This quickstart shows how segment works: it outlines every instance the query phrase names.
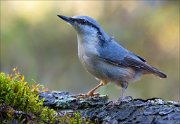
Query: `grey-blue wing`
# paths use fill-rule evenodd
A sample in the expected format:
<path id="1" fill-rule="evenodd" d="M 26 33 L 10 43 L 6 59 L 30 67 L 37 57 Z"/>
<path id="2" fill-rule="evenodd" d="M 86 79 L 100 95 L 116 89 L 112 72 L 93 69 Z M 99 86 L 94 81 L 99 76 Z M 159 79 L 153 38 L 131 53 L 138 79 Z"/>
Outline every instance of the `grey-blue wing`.
<path id="1" fill-rule="evenodd" d="M 125 67 L 129 67 L 137 71 L 141 71 L 143 73 L 153 73 L 163 78 L 167 76 L 161 72 L 157 69 L 151 66 L 146 63 L 146 60 L 139 56 L 129 51 L 117 43 L 113 41 L 112 41 L 107 44 L 107 45 L 100 49 L 99 48 L 99 53 L 98 57 L 104 61 L 105 62 L 112 64 L 116 66 Z"/>
<path id="2" fill-rule="evenodd" d="M 142 66 L 142 64 L 145 64 L 146 60 L 139 56 L 129 51 L 125 48 L 121 46 L 121 45 L 114 41 L 109 41 L 111 42 L 107 42 L 107 44 L 100 48 L 98 48 L 99 52 L 99 57 L 105 60 L 106 61 L 107 61 L 116 65 L 128 67 L 133 67 L 138 69 L 141 68 L 137 66 Z"/>
<path id="3" fill-rule="evenodd" d="M 102 46 L 98 46 L 102 48 L 98 48 L 97 49 L 100 57 L 111 60 L 115 62 L 119 62 L 125 58 L 123 57 L 126 57 L 129 53 L 130 52 L 119 44 L 113 41 L 110 41 L 106 43 L 103 47 Z"/>

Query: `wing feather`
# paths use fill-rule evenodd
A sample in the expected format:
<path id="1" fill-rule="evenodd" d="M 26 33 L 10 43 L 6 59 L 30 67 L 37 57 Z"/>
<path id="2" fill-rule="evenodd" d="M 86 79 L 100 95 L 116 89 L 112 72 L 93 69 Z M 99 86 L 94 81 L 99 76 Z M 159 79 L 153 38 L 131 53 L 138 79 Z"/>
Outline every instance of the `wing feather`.
<path id="1" fill-rule="evenodd" d="M 129 51 L 116 42 L 112 40 L 103 48 L 99 48 L 99 53 L 98 58 L 102 59 L 105 62 L 112 64 L 116 66 L 125 67 L 129 67 L 135 70 L 140 71 L 143 73 L 152 73 L 162 78 L 166 78 L 167 77 L 164 73 L 153 67 L 147 64 L 145 59 Z"/>

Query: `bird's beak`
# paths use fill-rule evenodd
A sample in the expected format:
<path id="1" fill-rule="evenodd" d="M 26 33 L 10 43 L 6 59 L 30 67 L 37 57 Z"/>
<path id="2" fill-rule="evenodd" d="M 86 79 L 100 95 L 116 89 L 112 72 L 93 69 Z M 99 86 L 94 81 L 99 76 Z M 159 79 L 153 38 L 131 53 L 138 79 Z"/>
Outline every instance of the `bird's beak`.
<path id="1" fill-rule="evenodd" d="M 65 16 L 61 15 L 56 15 L 59 17 L 63 20 L 71 24 L 74 22 L 72 18 L 70 17 Z"/>

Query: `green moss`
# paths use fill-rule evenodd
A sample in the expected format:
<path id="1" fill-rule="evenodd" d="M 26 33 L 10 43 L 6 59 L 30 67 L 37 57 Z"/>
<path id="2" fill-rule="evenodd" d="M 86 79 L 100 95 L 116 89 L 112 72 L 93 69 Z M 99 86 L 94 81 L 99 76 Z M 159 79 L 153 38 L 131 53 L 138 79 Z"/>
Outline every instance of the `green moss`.
<path id="1" fill-rule="evenodd" d="M 20 74 L 19 73 L 16 68 L 12 71 L 15 73 L 8 75 L 7 75 L 1 72 L 0 75 L 0 123 L 11 123 L 15 119 L 20 123 L 70 123 L 74 123 L 76 124 L 84 122 L 89 123 L 89 122 L 83 120 L 78 113 L 76 113 L 71 117 L 67 115 L 62 116 L 64 117 L 59 117 L 56 111 L 47 107 L 43 106 L 44 99 L 40 100 L 39 97 L 38 93 L 41 92 L 45 91 L 44 87 L 34 82 L 31 86 L 24 80 L 24 76 Z"/>

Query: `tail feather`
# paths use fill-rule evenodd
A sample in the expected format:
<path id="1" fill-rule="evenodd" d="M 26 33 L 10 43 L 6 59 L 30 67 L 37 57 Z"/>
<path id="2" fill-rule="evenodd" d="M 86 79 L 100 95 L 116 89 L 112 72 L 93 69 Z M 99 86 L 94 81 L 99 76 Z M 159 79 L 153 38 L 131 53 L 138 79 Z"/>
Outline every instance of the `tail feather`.
<path id="1" fill-rule="evenodd" d="M 167 78 L 167 75 L 162 72 L 156 68 L 151 66 L 146 63 L 144 67 L 145 67 L 146 73 L 151 73 L 162 78 Z"/>
<path id="2" fill-rule="evenodd" d="M 162 78 L 167 78 L 167 75 L 160 71 L 154 67 L 152 67 L 153 71 L 152 69 L 153 74 L 154 74 Z"/>

